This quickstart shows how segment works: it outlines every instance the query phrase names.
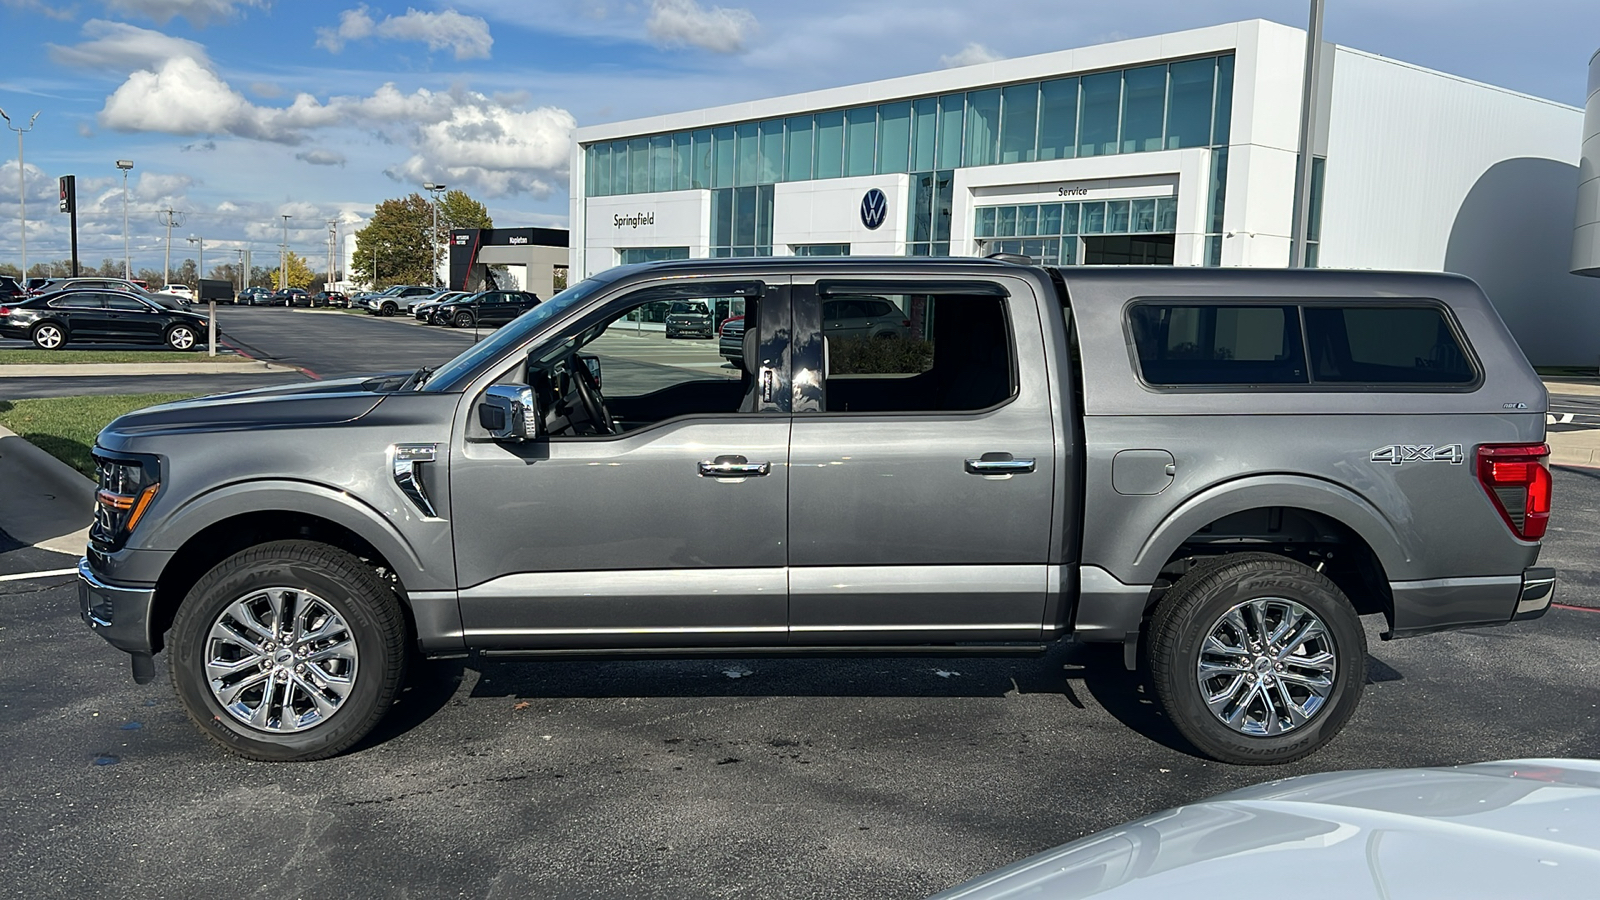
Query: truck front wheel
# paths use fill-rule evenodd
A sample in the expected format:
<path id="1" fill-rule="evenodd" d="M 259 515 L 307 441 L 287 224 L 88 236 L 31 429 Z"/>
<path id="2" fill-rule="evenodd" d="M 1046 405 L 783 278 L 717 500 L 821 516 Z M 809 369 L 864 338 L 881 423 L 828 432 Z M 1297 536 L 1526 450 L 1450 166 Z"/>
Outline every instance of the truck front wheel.
<path id="1" fill-rule="evenodd" d="M 1241 553 L 1201 562 L 1184 575 L 1160 601 L 1150 623 L 1149 668 L 1158 698 L 1177 730 L 1203 753 L 1220 761 L 1244 765 L 1283 764 L 1313 753 L 1337 734 L 1356 709 L 1365 679 L 1366 637 L 1353 607 L 1337 586 L 1313 569 L 1288 558 L 1266 553 Z"/>
<path id="2" fill-rule="evenodd" d="M 267 761 L 295 761 L 325 758 L 345 750 L 369 733 L 393 702 L 404 677 L 406 625 L 397 598 L 362 561 L 342 550 L 310 541 L 279 541 L 247 549 L 220 563 L 197 582 L 179 608 L 170 633 L 172 679 L 181 703 L 200 730 L 241 757 Z"/>

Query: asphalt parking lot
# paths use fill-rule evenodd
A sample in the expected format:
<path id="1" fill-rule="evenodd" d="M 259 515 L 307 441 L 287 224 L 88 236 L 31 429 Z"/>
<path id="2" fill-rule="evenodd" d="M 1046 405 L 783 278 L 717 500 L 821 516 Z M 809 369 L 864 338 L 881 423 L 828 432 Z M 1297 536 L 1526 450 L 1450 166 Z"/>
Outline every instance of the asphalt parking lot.
<path id="1" fill-rule="evenodd" d="M 1322 754 L 1271 770 L 1227 767 L 1194 757 L 1144 699 L 1139 680 L 1121 670 L 1116 653 L 1067 643 L 1044 658 L 505 663 L 470 660 L 429 664 L 374 738 L 342 758 L 278 766 L 234 759 L 208 744 L 177 708 L 160 658 L 154 684 L 132 684 L 126 659 L 80 625 L 70 579 L 0 582 L 0 729 L 0 800 L 9 812 L 0 854 L 0 885 L 18 897 L 234 895 L 238 896 L 919 897 L 1050 846 L 1160 809 L 1275 777 L 1350 768 L 1451 764 L 1511 757 L 1600 756 L 1600 570 L 1592 551 L 1600 534 L 1600 470 L 1557 471 L 1557 510 L 1543 560 L 1561 568 L 1561 606 L 1536 622 L 1383 643 L 1369 622 L 1369 687 L 1352 724 Z"/>

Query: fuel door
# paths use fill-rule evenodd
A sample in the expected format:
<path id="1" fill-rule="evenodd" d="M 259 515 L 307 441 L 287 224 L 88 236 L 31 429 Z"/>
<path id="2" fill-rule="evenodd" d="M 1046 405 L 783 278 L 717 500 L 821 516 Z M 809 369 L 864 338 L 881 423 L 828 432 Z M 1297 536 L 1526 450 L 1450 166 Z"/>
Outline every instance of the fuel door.
<path id="1" fill-rule="evenodd" d="M 1153 495 L 1161 492 L 1174 482 L 1175 470 L 1174 458 L 1168 451 L 1155 449 L 1134 449 L 1117 452 L 1113 461 L 1113 488 L 1117 493 L 1125 495 Z"/>

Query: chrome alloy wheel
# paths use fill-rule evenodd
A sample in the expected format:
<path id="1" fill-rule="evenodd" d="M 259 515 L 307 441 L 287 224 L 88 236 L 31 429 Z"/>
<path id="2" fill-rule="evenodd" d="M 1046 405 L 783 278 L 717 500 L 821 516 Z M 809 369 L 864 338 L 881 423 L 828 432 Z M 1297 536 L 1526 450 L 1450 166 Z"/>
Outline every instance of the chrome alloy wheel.
<path id="1" fill-rule="evenodd" d="M 169 334 L 169 343 L 175 350 L 189 350 L 195 345 L 195 333 L 187 327 L 180 326 L 171 330 Z"/>
<path id="2" fill-rule="evenodd" d="M 211 625 L 205 647 L 205 674 L 214 698 L 233 718 L 255 729 L 277 733 L 298 732 L 322 724 L 339 710 L 353 688 L 358 671 L 358 652 L 351 629 L 335 608 L 323 599 L 300 588 L 272 587 L 253 591 L 223 609 Z"/>
<path id="3" fill-rule="evenodd" d="M 1253 599 L 1233 606 L 1212 624 L 1201 646 L 1196 676 L 1202 699 L 1217 718 L 1234 731 L 1251 736 L 1278 736 L 1303 726 L 1325 707 L 1335 686 L 1337 673 L 1336 648 L 1328 627 L 1308 608 L 1291 600 L 1267 597 Z"/>
<path id="4" fill-rule="evenodd" d="M 44 324 L 36 328 L 33 337 L 35 344 L 44 349 L 58 349 L 64 342 L 64 334 L 58 326 L 51 324 Z"/>

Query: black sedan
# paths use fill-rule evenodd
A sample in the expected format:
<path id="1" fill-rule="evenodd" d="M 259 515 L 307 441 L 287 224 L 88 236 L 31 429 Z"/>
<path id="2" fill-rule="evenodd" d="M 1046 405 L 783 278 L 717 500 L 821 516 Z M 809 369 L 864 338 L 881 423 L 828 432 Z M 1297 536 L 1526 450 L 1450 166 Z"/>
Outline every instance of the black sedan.
<path id="1" fill-rule="evenodd" d="M 120 292 L 84 290 L 45 294 L 18 302 L 0 302 L 0 336 L 30 340 L 41 349 L 51 350 L 60 349 L 70 342 L 131 343 L 163 344 L 175 350 L 193 350 L 200 346 L 207 324 L 207 317 L 181 308 L 169 308 L 142 297 Z"/>
<path id="2" fill-rule="evenodd" d="M 468 328 L 480 325 L 495 327 L 508 323 L 524 312 L 532 309 L 542 301 L 532 292 L 492 290 L 453 299 L 440 304 L 433 309 L 429 320 L 431 324 Z"/>

